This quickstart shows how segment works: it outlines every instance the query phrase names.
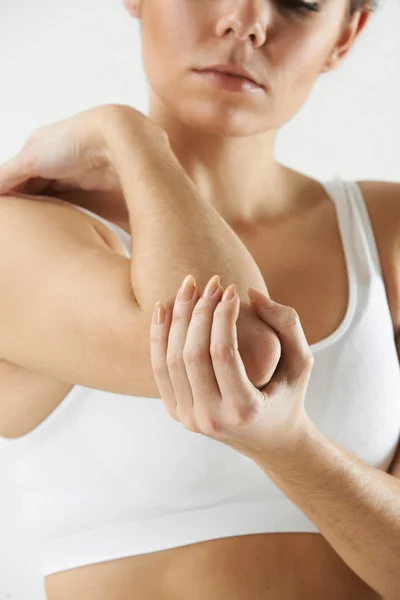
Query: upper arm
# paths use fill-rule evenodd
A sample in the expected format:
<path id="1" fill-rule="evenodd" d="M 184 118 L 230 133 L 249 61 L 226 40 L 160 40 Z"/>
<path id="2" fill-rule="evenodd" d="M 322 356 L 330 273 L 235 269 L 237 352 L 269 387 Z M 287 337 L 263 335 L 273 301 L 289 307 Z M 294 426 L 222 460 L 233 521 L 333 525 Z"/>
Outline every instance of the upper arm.
<path id="1" fill-rule="evenodd" d="M 396 453 L 390 466 L 388 473 L 394 476 L 395 477 L 400 479 L 400 441 L 396 452 Z"/>
<path id="2" fill-rule="evenodd" d="M 398 356 L 400 362 L 400 183 L 392 182 L 364 181 L 358 183 L 365 199 L 373 227 L 380 257 L 385 282 L 385 286 L 390 308 Z M 388 472 L 394 476 L 400 479 L 400 441 Z"/>
<path id="3" fill-rule="evenodd" d="M 358 183 L 365 199 L 374 232 L 383 273 L 384 282 L 388 299 L 395 335 L 400 334 L 400 183 L 392 182 L 368 181 L 362 181 Z"/>
<path id="4" fill-rule="evenodd" d="M 392 316 L 396 339 L 396 343 L 397 353 L 400 361 L 400 184 L 392 183 L 383 184 L 382 190 L 386 192 L 383 197 L 388 207 L 383 218 L 388 220 L 387 228 L 391 235 L 393 240 L 393 244 L 390 254 L 390 258 L 392 270 L 392 275 L 388 292 L 390 299 Z M 399 443 L 388 472 L 395 477 L 400 479 L 400 438 Z M 400 403 L 400 396 L 398 400 Z"/>
<path id="5" fill-rule="evenodd" d="M 392 475 L 400 479 L 400 440 L 394 457 L 389 468 L 388 472 Z M 396 343 L 397 353 L 399 357 L 399 362 L 400 360 L 400 335 L 399 333 L 396 337 Z M 400 399 L 399 397 L 399 401 L 400 403 Z"/>
<path id="6" fill-rule="evenodd" d="M 116 393 L 159 398 L 159 392 L 155 382 L 151 365 L 149 336 L 150 316 L 142 312 L 136 302 L 131 285 L 130 259 L 116 252 L 105 243 L 89 219 L 82 218 L 82 213 L 72 208 L 49 202 L 7 195 L 0 198 L 0 356 L 7 361 L 58 380 Z"/>

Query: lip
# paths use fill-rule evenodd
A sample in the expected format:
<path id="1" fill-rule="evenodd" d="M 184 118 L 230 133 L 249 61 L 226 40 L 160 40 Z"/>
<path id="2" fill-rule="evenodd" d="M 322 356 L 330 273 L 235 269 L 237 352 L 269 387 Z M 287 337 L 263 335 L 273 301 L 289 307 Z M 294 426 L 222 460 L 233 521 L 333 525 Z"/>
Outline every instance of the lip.
<path id="1" fill-rule="evenodd" d="M 194 71 L 206 84 L 230 93 L 249 93 L 260 92 L 263 88 L 253 81 L 244 77 L 211 70 L 204 70 L 200 71 Z"/>
<path id="2" fill-rule="evenodd" d="M 261 87 L 263 87 L 256 77 L 245 69 L 237 65 L 221 64 L 219 65 L 214 65 L 201 69 L 196 69 L 197 71 L 202 72 L 214 71 L 235 76 L 242 77 Z"/>

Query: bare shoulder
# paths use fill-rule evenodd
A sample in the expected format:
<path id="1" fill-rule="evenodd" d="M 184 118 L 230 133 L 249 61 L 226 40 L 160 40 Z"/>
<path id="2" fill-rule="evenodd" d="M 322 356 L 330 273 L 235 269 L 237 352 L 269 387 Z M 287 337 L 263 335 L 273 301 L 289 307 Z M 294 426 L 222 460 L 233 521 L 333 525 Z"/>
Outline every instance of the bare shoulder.
<path id="1" fill-rule="evenodd" d="M 86 213 L 76 210 L 69 203 L 55 197 L 27 194 L 16 192 L 11 192 L 4 195 L 0 195 L 0 209 L 2 212 L 2 217 L 6 219 L 14 219 L 15 215 L 20 216 L 24 213 L 35 219 L 35 215 L 41 215 L 37 218 L 42 219 L 43 215 L 55 217 L 55 221 L 59 221 L 68 227 L 72 223 L 78 221 L 85 223 L 91 223 L 92 219 Z"/>
<path id="2" fill-rule="evenodd" d="M 400 231 L 400 182 L 368 181 L 357 181 L 358 184 L 366 201 L 369 212 L 382 223 L 384 222 L 392 231 Z"/>
<path id="3" fill-rule="evenodd" d="M 46 235 L 47 239 L 53 241 L 59 240 L 61 236 L 68 236 L 73 241 L 80 242 L 85 238 L 91 242 L 95 241 L 101 243 L 102 239 L 93 225 L 92 220 L 84 213 L 75 209 L 66 203 L 54 198 L 9 192 L 9 194 L 0 196 L 0 211 L 1 235 L 3 247 L 9 246 L 13 250 L 15 245 L 20 247 L 22 239 L 25 246 L 30 243 L 37 244 L 39 235 Z"/>
<path id="4" fill-rule="evenodd" d="M 115 232 L 94 216 L 95 213 L 113 223 L 107 214 L 101 215 L 104 205 L 104 198 L 100 197 L 102 204 L 97 205 L 99 193 L 69 192 L 55 194 L 50 196 L 19 193 L 13 192 L 6 196 L 2 196 L 3 213 L 18 215 L 21 211 L 32 216 L 36 214 L 47 214 L 50 218 L 50 222 L 53 226 L 58 220 L 62 221 L 64 227 L 70 227 L 75 233 L 77 224 L 81 227 L 89 226 L 96 234 L 98 240 L 121 255 L 126 256 L 125 247 Z M 119 221 L 115 223 L 122 229 L 127 229 Z M 88 209 L 93 215 L 78 209 L 80 208 Z M 106 200 L 110 204 L 113 198 Z M 87 207 L 88 200 L 91 200 Z"/>
<path id="5" fill-rule="evenodd" d="M 120 190 L 103 192 L 103 191 L 70 190 L 63 192 L 53 192 L 49 199 L 57 202 L 61 201 L 65 205 L 90 221 L 108 246 L 122 255 L 126 256 L 126 250 L 118 235 L 108 226 L 94 216 L 96 215 L 123 230 L 130 235 L 131 234 L 127 204 L 125 198 Z M 77 209 L 89 210 L 89 214 Z"/>
<path id="6" fill-rule="evenodd" d="M 383 272 L 386 290 L 390 307 L 395 334 L 400 336 L 400 182 L 368 181 L 359 181 L 358 184 L 365 200 L 373 229 Z"/>

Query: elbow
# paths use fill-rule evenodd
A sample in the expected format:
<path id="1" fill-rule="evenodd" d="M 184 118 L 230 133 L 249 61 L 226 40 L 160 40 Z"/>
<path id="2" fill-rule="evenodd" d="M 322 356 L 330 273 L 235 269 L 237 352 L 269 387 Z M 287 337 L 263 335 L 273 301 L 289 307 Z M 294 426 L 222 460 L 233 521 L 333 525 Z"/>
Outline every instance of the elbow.
<path id="1" fill-rule="evenodd" d="M 281 354 L 281 345 L 277 334 L 265 323 L 256 314 L 248 303 L 241 302 L 241 308 L 237 323 L 238 341 L 238 348 L 244 364 L 248 378 L 254 386 L 260 389 L 266 385 L 271 379 L 277 367 Z"/>

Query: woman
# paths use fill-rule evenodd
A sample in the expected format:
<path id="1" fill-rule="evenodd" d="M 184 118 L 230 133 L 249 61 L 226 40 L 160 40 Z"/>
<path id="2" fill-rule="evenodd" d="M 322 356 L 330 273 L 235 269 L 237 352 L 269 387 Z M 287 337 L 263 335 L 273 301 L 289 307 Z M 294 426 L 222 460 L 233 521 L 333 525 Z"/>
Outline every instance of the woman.
<path id="1" fill-rule="evenodd" d="M 42 554 L 49 600 L 85 597 L 100 600 L 211 598 L 284 600 L 395 598 L 400 594 L 398 570 L 400 467 L 400 377 L 395 339 L 399 330 L 397 255 L 400 184 L 335 182 L 323 184 L 275 163 L 272 150 L 276 131 L 301 108 L 319 74 L 337 67 L 367 22 L 373 7 L 369 0 L 203 2 L 147 0 L 125 0 L 131 15 L 141 19 L 144 63 L 151 86 L 150 120 L 128 107 L 102 106 L 36 132 L 18 155 L 0 170 L 1 276 L 5 292 L 1 300 L 1 449 L 14 464 L 27 518 Z M 198 71 L 218 63 L 247 69 L 253 81 Z M 239 293 L 225 304 L 221 292 L 234 292 Z M 269 311 L 262 307 L 269 296 L 277 303 Z M 240 356 L 234 352 L 236 329 Z"/>

